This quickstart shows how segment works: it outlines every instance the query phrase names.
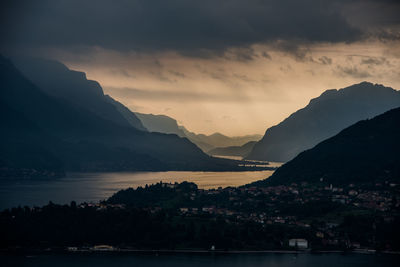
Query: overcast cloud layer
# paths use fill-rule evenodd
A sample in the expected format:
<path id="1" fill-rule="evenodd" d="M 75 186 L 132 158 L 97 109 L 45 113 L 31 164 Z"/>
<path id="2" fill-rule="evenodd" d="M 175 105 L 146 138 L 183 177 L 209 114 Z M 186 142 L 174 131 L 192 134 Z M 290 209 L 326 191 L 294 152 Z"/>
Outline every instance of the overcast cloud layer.
<path id="1" fill-rule="evenodd" d="M 400 89 L 400 1 L 392 0 L 276 0 L 228 0 L 224 1 L 210 0 L 195 1 L 183 0 L 94 0 L 90 1 L 62 0 L 2 0 L 0 4 L 0 53 L 10 56 L 24 54 L 53 58 L 62 61 L 71 68 L 86 72 L 88 77 L 99 81 L 107 93 L 136 111 L 168 114 L 195 132 L 211 133 L 217 131 L 230 135 L 263 133 L 267 127 L 277 123 L 326 89 L 343 87 L 366 80 Z"/>
<path id="2" fill-rule="evenodd" d="M 4 46 L 45 46 L 68 47 L 99 46 L 108 49 L 127 51 L 132 50 L 144 51 L 153 50 L 175 50 L 186 54 L 203 55 L 220 52 L 228 47 L 243 47 L 258 43 L 282 41 L 289 41 L 293 44 L 280 45 L 284 49 L 291 49 L 294 42 L 350 42 L 373 36 L 391 39 L 399 37 L 396 29 L 399 24 L 400 5 L 394 1 L 377 1 L 335 0 L 331 1 L 311 0 L 281 0 L 277 1 L 245 0 L 232 0 L 224 1 L 206 0 L 198 1 L 176 0 L 169 1 L 161 0 L 118 0 L 114 1 L 104 0 L 83 1 L 69 0 L 40 0 L 36 1 L 2 0 L 1 33 Z"/>

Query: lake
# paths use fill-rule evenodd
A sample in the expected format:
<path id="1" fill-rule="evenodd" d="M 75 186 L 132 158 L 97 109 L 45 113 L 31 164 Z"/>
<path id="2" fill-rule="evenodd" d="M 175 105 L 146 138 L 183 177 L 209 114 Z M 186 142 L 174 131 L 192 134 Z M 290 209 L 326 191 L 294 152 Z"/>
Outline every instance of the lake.
<path id="1" fill-rule="evenodd" d="M 51 201 L 58 204 L 62 204 L 69 203 L 73 200 L 78 203 L 85 202 L 96 202 L 107 198 L 119 190 L 131 187 L 135 188 L 139 186 L 156 183 L 160 181 L 167 182 L 177 182 L 188 181 L 196 183 L 201 188 L 208 189 L 213 188 L 233 186 L 238 186 L 269 177 L 274 171 L 256 171 L 234 172 L 202 172 L 180 171 L 170 171 L 166 172 L 117 172 L 95 173 L 67 173 L 66 177 L 55 179 L 19 180 L 0 180 L 0 210 L 11 207 L 27 205 L 31 206 L 35 205 L 39 206 L 44 205 Z"/>
<path id="2" fill-rule="evenodd" d="M 300 267 L 356 267 L 360 266 L 364 267 L 381 266 L 390 267 L 398 266 L 400 258 L 399 255 L 390 255 L 336 254 L 279 254 L 275 253 L 239 254 L 218 254 L 212 255 L 208 253 L 203 254 L 189 253 L 157 254 L 153 253 L 145 254 L 58 254 L 42 255 L 20 256 L 0 256 L 4 266 L 37 266 L 46 267 L 55 266 L 62 267 L 66 266 L 85 267 L 91 266 L 102 267 L 110 266 L 114 267 L 125 266 L 140 266 L 153 267 L 157 266 L 170 267 L 182 267 L 186 266 L 195 267 L 209 266 L 224 267 L 257 267 L 261 266 L 276 267 L 287 267 L 291 266 Z"/>

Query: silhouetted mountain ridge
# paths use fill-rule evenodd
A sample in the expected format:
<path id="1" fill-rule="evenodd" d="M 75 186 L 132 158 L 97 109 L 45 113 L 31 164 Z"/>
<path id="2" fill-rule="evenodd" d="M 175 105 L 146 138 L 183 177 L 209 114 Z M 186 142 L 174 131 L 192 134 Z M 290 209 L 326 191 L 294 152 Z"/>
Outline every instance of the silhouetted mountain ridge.
<path id="1" fill-rule="evenodd" d="M 64 170 L 83 171 L 159 170 L 230 170 L 239 169 L 236 162 L 211 158 L 186 139 L 171 134 L 151 133 L 141 131 L 133 127 L 127 122 L 122 125 L 116 121 L 104 118 L 99 110 L 92 111 L 84 107 L 81 102 L 75 103 L 72 98 L 64 97 L 57 97 L 46 93 L 26 78 L 7 59 L 0 57 L 0 102 L 2 106 L 2 129 L 1 133 L 0 176 L 16 177 L 20 175 L 25 176 L 56 175 L 61 174 Z M 114 110 L 118 112 L 116 108 L 111 109 L 100 106 L 101 110 Z M 122 114 L 114 113 L 123 119 Z"/>
<path id="2" fill-rule="evenodd" d="M 97 81 L 88 80 L 85 73 L 68 69 L 65 65 L 57 61 L 34 58 L 14 58 L 13 61 L 16 66 L 22 73 L 26 77 L 30 80 L 48 95 L 64 99 L 105 119 L 113 122 L 121 126 L 127 126 L 131 125 L 137 129 L 145 131 L 145 129 L 138 118 L 132 113 L 130 116 L 129 122 L 116 107 L 109 102 L 109 98 L 105 96 L 103 90 Z"/>
<path id="3" fill-rule="evenodd" d="M 292 160 L 277 169 L 271 177 L 265 180 L 254 183 L 253 185 L 263 186 L 280 184 L 284 185 L 288 185 L 305 181 L 313 183 L 320 182 L 331 184 L 365 183 L 382 182 L 400 182 L 400 159 L 399 155 L 400 147 L 400 107 L 386 112 L 372 119 L 360 121 L 353 125 L 345 129 L 338 134 L 320 143 L 312 149 L 304 151 Z"/>
<path id="4" fill-rule="evenodd" d="M 390 109 L 400 106 L 400 92 L 388 87 L 383 86 L 366 82 L 362 82 L 339 90 L 334 89 L 326 91 L 316 98 L 312 99 L 306 107 L 295 112 L 279 124 L 269 128 L 262 139 L 256 144 L 251 152 L 246 159 L 252 159 L 283 162 L 287 161 L 293 158 L 301 152 L 314 146 L 321 141 L 334 135 L 343 129 L 360 120 L 373 117 Z"/>
<path id="5" fill-rule="evenodd" d="M 106 98 L 108 102 L 115 106 L 117 110 L 126 120 L 131 126 L 139 130 L 146 131 L 148 130 L 143 126 L 143 125 L 141 121 L 136 115 L 134 112 L 130 111 L 130 109 L 125 106 L 121 103 L 114 99 L 110 96 L 109 95 L 105 95 Z"/>
<path id="6" fill-rule="evenodd" d="M 226 136 L 218 132 L 210 135 L 201 134 L 197 134 L 188 130 L 183 126 L 179 125 L 177 121 L 169 116 L 163 115 L 148 114 L 140 113 L 136 112 L 137 117 L 141 120 L 145 128 L 151 132 L 170 133 L 175 134 L 181 137 L 185 137 L 195 144 L 206 153 L 210 150 L 217 147 L 240 146 L 248 142 L 253 141 L 258 141 L 262 136 L 255 134 L 254 135 L 236 136 L 232 137 Z"/>
<path id="7" fill-rule="evenodd" d="M 248 155 L 249 154 L 256 143 L 256 141 L 251 141 L 241 146 L 237 146 L 219 147 L 215 148 L 207 152 L 211 155 L 230 156 L 237 156 L 244 157 Z"/>
<path id="8" fill-rule="evenodd" d="M 179 128 L 177 121 L 174 119 L 165 115 L 146 114 L 137 112 L 135 112 L 136 116 L 140 119 L 146 129 L 151 132 L 155 132 L 171 134 L 175 134 L 181 137 L 186 137 L 186 136 L 183 131 Z"/>

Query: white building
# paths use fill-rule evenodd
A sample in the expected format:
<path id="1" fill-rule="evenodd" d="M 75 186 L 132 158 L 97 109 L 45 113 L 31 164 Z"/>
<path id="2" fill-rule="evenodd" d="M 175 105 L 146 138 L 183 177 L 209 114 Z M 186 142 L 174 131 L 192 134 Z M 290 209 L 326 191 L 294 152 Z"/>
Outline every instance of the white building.
<path id="1" fill-rule="evenodd" d="M 307 249 L 308 247 L 308 241 L 305 239 L 290 239 L 289 242 L 289 247 L 292 247 L 300 249 Z"/>
<path id="2" fill-rule="evenodd" d="M 94 245 L 96 246 L 92 247 L 92 250 L 97 251 L 113 251 L 116 249 L 112 246 L 108 245 Z"/>

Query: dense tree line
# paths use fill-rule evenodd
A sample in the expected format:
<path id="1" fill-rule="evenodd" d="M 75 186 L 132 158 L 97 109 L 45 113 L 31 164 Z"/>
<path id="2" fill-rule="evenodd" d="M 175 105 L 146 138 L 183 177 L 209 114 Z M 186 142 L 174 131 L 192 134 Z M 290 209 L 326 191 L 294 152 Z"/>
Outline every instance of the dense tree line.
<path id="1" fill-rule="evenodd" d="M 19 207 L 0 212 L 0 232 L 2 249 L 15 247 L 34 248 L 77 246 L 81 247 L 102 244 L 139 249 L 209 249 L 214 245 L 217 249 L 228 250 L 236 249 L 248 250 L 289 249 L 287 241 L 291 238 L 306 238 L 314 249 L 347 249 L 351 247 L 350 241 L 358 241 L 361 246 L 383 250 L 388 249 L 400 251 L 400 218 L 397 211 L 388 214 L 351 207 L 329 201 L 311 201 L 302 205 L 295 204 L 289 205 L 285 195 L 282 195 L 283 203 L 272 207 L 269 213 L 275 213 L 280 208 L 279 214 L 290 214 L 309 222 L 309 226 L 305 227 L 294 224 L 268 224 L 223 214 L 202 212 L 200 208 L 211 204 L 235 210 L 226 193 L 208 195 L 206 191 L 199 190 L 195 184 L 186 182 L 179 184 L 166 184 L 160 183 L 142 188 L 121 190 L 106 201 L 96 205 L 85 204 L 77 205 L 74 201 L 69 205 L 58 205 L 51 203 L 41 208 Z M 315 236 L 319 229 L 327 229 L 325 218 L 336 217 L 342 222 L 335 229 L 337 244 L 327 244 L 325 239 Z M 250 209 L 247 204 L 236 209 L 249 212 L 266 210 L 268 203 L 261 202 Z M 199 207 L 199 213 L 189 215 L 181 212 L 179 207 Z M 244 198 L 250 197 L 248 191 L 243 191 Z M 193 198 L 194 193 L 197 197 Z"/>

